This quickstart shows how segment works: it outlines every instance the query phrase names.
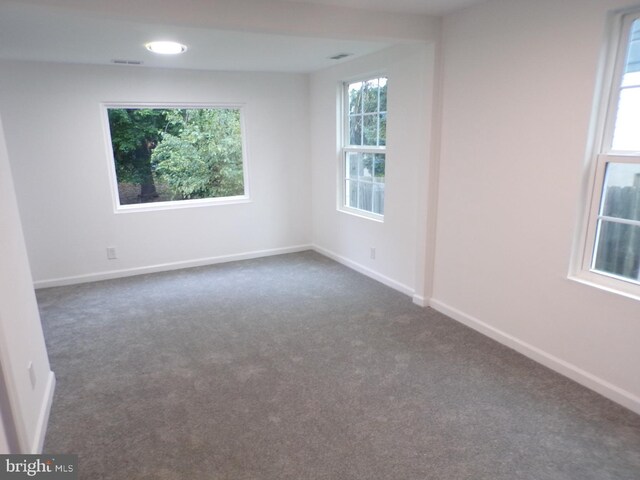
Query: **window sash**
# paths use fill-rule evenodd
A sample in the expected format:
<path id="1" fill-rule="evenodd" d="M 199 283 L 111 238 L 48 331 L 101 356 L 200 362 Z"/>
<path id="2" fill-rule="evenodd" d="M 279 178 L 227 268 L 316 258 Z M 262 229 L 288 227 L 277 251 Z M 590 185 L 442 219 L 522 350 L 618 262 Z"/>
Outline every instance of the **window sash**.
<path id="1" fill-rule="evenodd" d="M 364 111 L 364 101 L 360 101 L 360 111 L 352 111 L 350 107 L 349 86 L 359 81 L 350 81 L 343 84 L 343 94 L 342 98 L 343 104 L 341 111 L 342 125 L 342 145 L 340 159 L 340 191 L 339 210 L 380 221 L 384 219 L 384 190 L 385 182 L 377 182 L 350 178 L 347 169 L 347 159 L 349 155 L 354 153 L 365 154 L 384 154 L 386 159 L 386 135 L 382 146 L 381 131 L 381 116 L 387 116 L 387 109 L 382 109 L 380 88 L 378 84 L 377 105 L 376 111 Z M 363 209 L 351 205 L 349 185 L 365 185 L 371 185 L 372 190 L 379 187 L 383 191 L 381 201 L 377 201 L 375 194 L 372 194 L 371 205 L 371 210 Z M 364 118 L 376 116 L 376 145 L 364 145 Z M 360 144 L 351 144 L 351 119 L 358 117 L 362 120 L 360 136 Z M 362 80 L 363 82 L 385 78 L 383 74 L 376 77 L 370 77 Z M 374 211 L 382 209 L 382 214 Z"/>
<path id="2" fill-rule="evenodd" d="M 383 148 L 365 148 L 361 149 L 352 147 L 344 147 L 341 160 L 342 164 L 341 176 L 342 188 L 341 209 L 354 213 L 378 220 L 383 220 L 384 216 L 385 194 L 385 180 L 383 175 L 382 181 L 376 179 L 376 164 L 377 160 L 375 156 L 380 155 L 384 156 L 385 166 L 386 168 L 386 154 Z M 369 154 L 373 155 L 371 176 L 352 175 L 349 171 L 349 163 L 348 159 L 349 155 L 354 154 Z M 355 187 L 356 191 L 356 198 L 355 205 L 353 205 L 351 193 L 351 187 Z M 362 196 L 361 191 L 362 187 L 369 188 L 366 201 Z M 362 208 L 363 205 L 369 205 L 371 208 Z"/>
<path id="3" fill-rule="evenodd" d="M 583 271 L 595 275 L 593 278 L 597 280 L 598 276 L 603 276 L 632 285 L 634 289 L 640 287 L 640 279 L 636 280 L 600 270 L 595 269 L 596 259 L 596 254 L 598 250 L 599 232 L 603 221 L 630 225 L 640 227 L 640 221 L 629 219 L 608 216 L 602 214 L 602 206 L 606 195 L 605 184 L 605 178 L 608 164 L 625 164 L 640 165 L 640 155 L 624 155 L 602 154 L 597 156 L 597 162 L 595 176 L 593 184 L 593 192 L 592 196 L 585 248 L 582 267 Z"/>

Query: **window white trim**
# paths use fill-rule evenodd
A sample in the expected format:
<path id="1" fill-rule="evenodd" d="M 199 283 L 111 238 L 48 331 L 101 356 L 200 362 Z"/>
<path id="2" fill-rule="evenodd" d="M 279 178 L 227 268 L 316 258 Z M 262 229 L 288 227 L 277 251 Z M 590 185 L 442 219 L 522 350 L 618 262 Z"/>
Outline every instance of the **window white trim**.
<path id="1" fill-rule="evenodd" d="M 640 164 L 640 151 L 617 151 L 612 148 L 616 120 L 623 76 L 627 58 L 631 29 L 634 22 L 640 18 L 640 9 L 636 7 L 613 13 L 609 20 L 608 41 L 603 53 L 604 58 L 601 64 L 595 108 L 590 133 L 589 161 L 590 165 L 589 180 L 586 189 L 584 215 L 569 278 L 578 282 L 630 298 L 640 300 L 640 283 L 627 278 L 594 269 L 600 220 L 607 220 L 600 212 L 603 196 L 606 170 L 609 163 Z M 615 218 L 616 223 L 635 225 L 640 223 L 633 220 Z"/>
<path id="2" fill-rule="evenodd" d="M 103 133 L 105 140 L 106 155 L 113 209 L 115 214 L 130 213 L 137 213 L 166 210 L 207 207 L 248 203 L 252 201 L 250 196 L 249 181 L 247 143 L 246 138 L 245 103 L 203 103 L 175 102 L 102 102 L 100 105 L 103 124 Z M 118 182 L 109 123 L 108 110 L 117 108 L 144 108 L 191 109 L 202 108 L 235 109 L 240 111 L 241 138 L 242 144 L 244 195 L 210 198 L 121 205 L 118 190 Z"/>
<path id="3" fill-rule="evenodd" d="M 338 116 L 339 134 L 338 173 L 338 187 L 337 210 L 343 213 L 382 223 L 384 222 L 384 214 L 380 214 L 373 212 L 349 206 L 347 200 L 347 190 L 346 186 L 348 173 L 346 170 L 347 166 L 346 158 L 348 153 L 360 153 L 381 154 L 385 154 L 385 171 L 387 165 L 386 160 L 388 157 L 386 141 L 384 146 L 375 146 L 369 145 L 363 146 L 350 144 L 349 105 L 349 96 L 348 89 L 350 84 L 382 78 L 386 78 L 387 86 L 389 82 L 388 75 L 384 72 L 376 72 L 365 75 L 360 75 L 346 79 L 340 83 L 339 87 Z M 388 112 L 388 103 L 387 108 L 384 112 Z"/>

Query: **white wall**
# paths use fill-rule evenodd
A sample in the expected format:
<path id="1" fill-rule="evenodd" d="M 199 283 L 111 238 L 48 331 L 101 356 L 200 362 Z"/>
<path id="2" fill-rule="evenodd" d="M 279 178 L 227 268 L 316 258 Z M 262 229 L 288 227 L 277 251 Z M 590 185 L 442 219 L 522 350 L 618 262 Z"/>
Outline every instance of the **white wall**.
<path id="1" fill-rule="evenodd" d="M 312 204 L 313 242 L 320 251 L 412 296 L 424 283 L 425 269 L 418 259 L 422 257 L 425 232 L 426 188 L 428 169 L 428 152 L 433 78 L 434 46 L 423 44 L 400 45 L 311 75 L 311 146 L 313 199 Z M 338 211 L 338 187 L 340 126 L 337 102 L 341 83 L 350 79 L 383 74 L 388 77 L 388 117 L 384 223 L 379 222 Z M 376 247 L 376 260 L 370 258 L 370 247 Z"/>
<path id="2" fill-rule="evenodd" d="M 0 405 L 0 420 L 7 415 L 7 409 L 11 410 L 16 432 L 6 432 L 4 422 L 0 427 L 0 451 L 5 453 L 9 446 L 6 435 L 17 436 L 20 452 L 14 453 L 35 453 L 41 450 L 55 382 L 55 378 L 50 369 L 31 277 L 15 195 L 11 172 L 2 127 L 0 123 L 0 253 L 0 338 L 0 384 L 1 399 L 7 394 L 9 406 L 4 400 Z M 33 386 L 28 369 L 30 362 L 33 366 L 34 384 Z"/>
<path id="3" fill-rule="evenodd" d="M 308 147 L 308 78 L 304 75 L 280 74 L 218 73 L 137 68 L 60 65 L 41 63 L 3 62 L 0 83 L 0 109 L 3 113 L 8 147 L 14 173 L 18 200 L 34 279 L 39 286 L 74 282 L 174 266 L 185 266 L 271 251 L 283 251 L 310 243 L 310 209 Z M 114 214 L 108 171 L 110 163 L 101 102 L 236 102 L 244 104 L 251 203 L 161 211 Z M 118 260 L 106 260 L 107 246 L 117 248 Z"/>
<path id="4" fill-rule="evenodd" d="M 440 309 L 597 390 L 640 413 L 640 303 L 567 280 L 575 229 L 580 213 L 579 207 L 591 113 L 600 52 L 604 37 L 607 10 L 636 3 L 622 0 L 540 0 L 496 0 L 446 17 L 444 24 L 444 100 L 433 305 Z"/>

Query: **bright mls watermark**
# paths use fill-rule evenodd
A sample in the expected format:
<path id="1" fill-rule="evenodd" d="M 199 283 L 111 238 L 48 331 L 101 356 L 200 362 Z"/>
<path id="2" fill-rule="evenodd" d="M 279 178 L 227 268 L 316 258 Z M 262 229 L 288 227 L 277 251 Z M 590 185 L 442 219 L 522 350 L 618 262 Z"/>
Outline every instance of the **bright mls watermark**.
<path id="1" fill-rule="evenodd" d="M 23 455 L 13 454 L 11 455 L 0 455 L 0 480 L 34 479 L 61 480 L 78 480 L 78 455 Z"/>

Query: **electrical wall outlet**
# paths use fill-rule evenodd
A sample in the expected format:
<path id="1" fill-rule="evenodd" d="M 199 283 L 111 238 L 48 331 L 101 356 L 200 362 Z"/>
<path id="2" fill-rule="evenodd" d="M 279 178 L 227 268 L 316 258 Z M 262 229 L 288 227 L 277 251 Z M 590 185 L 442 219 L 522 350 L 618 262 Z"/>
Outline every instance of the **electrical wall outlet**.
<path id="1" fill-rule="evenodd" d="M 107 247 L 107 258 L 110 260 L 117 259 L 117 255 L 116 248 L 114 247 Z"/>
<path id="2" fill-rule="evenodd" d="M 370 258 L 374 260 L 376 257 L 376 249 L 375 247 L 371 247 L 370 250 Z"/>

